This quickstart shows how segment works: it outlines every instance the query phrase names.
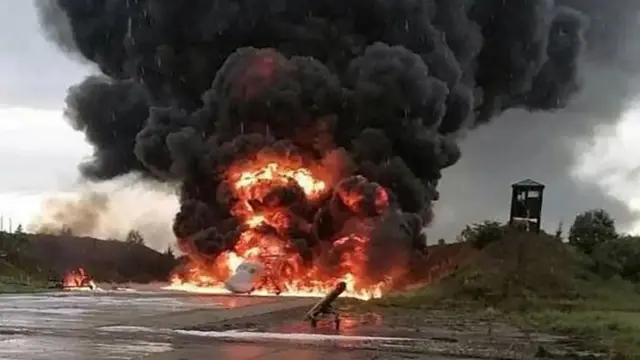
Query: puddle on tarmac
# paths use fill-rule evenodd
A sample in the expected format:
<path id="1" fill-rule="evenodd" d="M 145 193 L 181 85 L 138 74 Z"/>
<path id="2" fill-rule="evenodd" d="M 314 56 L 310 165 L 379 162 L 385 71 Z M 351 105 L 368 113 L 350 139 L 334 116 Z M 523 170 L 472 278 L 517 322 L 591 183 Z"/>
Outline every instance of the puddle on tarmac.
<path id="1" fill-rule="evenodd" d="M 267 332 L 291 334 L 307 334 L 332 335 L 390 337 L 419 337 L 417 329 L 396 327 L 388 323 L 382 315 L 376 313 L 346 314 L 341 314 L 339 327 L 337 330 L 332 316 L 321 317 L 315 328 L 309 322 L 304 320 L 304 312 L 295 311 L 248 318 L 241 321 L 236 321 L 219 323 L 208 326 L 199 326 L 195 328 L 190 328 L 186 330 L 213 331 L 221 331 L 238 330 L 250 332 Z"/>
<path id="2" fill-rule="evenodd" d="M 376 344 L 380 346 L 390 345 L 404 345 L 413 344 L 420 341 L 421 339 L 393 337 L 363 336 L 353 336 L 341 334 L 293 333 L 249 331 L 239 330 L 213 331 L 162 329 L 144 327 L 126 326 L 107 326 L 97 329 L 100 331 L 115 334 L 112 336 L 126 336 L 127 333 L 135 333 L 139 336 L 146 333 L 150 334 L 170 336 L 177 340 L 177 337 L 198 338 L 202 339 L 205 338 L 227 341 L 256 342 L 283 342 L 288 343 L 293 342 L 297 344 L 340 344 L 347 345 L 368 344 Z"/>
<path id="3" fill-rule="evenodd" d="M 305 311 L 287 311 L 247 318 L 235 321 L 224 322 L 188 328 L 184 330 L 209 331 L 239 331 L 263 333 L 306 334 L 356 336 L 407 338 L 427 339 L 440 341 L 457 342 L 456 335 L 456 330 L 436 324 L 431 324 L 427 321 L 413 318 L 409 319 L 400 319 L 394 316 L 386 317 L 379 313 L 373 312 L 359 313 L 348 311 L 340 312 L 340 328 L 336 329 L 334 318 L 330 316 L 321 317 L 316 326 L 312 327 L 309 321 L 304 320 Z"/>
<path id="4" fill-rule="evenodd" d="M 337 330 L 333 316 L 327 316 L 320 319 L 315 328 L 307 321 L 303 321 L 302 318 L 283 319 L 276 323 L 266 323 L 267 326 L 257 326 L 249 331 L 263 331 L 289 333 L 301 333 L 331 335 L 335 334 L 353 336 L 396 336 L 399 334 L 392 332 L 384 333 L 385 324 L 384 319 L 381 315 L 373 313 L 368 314 L 350 315 L 341 315 L 338 329 Z"/>
<path id="5" fill-rule="evenodd" d="M 41 360 L 84 360 L 88 359 L 97 360 L 109 359 L 116 360 L 123 360 L 136 359 L 150 354 L 168 351 L 172 349 L 171 344 L 164 342 L 155 342 L 140 340 L 99 340 L 88 338 L 65 338 L 50 336 L 9 336 L 0 338 L 0 358 L 8 360 L 18 359 Z"/>

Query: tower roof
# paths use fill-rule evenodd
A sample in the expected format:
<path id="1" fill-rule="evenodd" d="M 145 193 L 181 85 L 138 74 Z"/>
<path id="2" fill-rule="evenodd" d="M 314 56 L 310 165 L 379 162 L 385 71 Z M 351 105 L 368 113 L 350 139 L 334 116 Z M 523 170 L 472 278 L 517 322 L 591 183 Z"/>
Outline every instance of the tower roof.
<path id="1" fill-rule="evenodd" d="M 513 184 L 512 183 L 512 187 L 533 187 L 544 188 L 545 186 L 544 184 L 537 182 L 531 179 L 527 179 L 520 181 Z"/>

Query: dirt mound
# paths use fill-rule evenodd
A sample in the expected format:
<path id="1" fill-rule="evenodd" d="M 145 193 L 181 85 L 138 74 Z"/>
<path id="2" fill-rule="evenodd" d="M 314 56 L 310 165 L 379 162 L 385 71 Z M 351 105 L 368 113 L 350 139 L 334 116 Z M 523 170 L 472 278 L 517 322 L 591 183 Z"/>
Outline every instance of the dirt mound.
<path id="1" fill-rule="evenodd" d="M 586 276 L 579 255 L 569 246 L 546 234 L 536 234 L 514 231 L 509 231 L 503 239 L 496 241 L 473 253 L 438 285 L 445 297 L 463 298 L 471 300 L 480 300 L 489 303 L 499 303 L 516 299 L 522 300 L 547 299 L 575 299 L 581 297 L 581 280 Z"/>

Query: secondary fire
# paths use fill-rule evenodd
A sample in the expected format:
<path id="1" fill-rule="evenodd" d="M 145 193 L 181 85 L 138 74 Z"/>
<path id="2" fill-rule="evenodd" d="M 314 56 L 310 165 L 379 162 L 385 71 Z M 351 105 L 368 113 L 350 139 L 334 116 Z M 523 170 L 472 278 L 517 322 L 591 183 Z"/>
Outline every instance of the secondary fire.
<path id="1" fill-rule="evenodd" d="M 77 269 L 71 270 L 66 273 L 63 279 L 62 285 L 64 289 L 81 290 L 79 289 L 95 290 L 97 287 L 95 283 L 91 277 L 83 267 Z"/>
<path id="2" fill-rule="evenodd" d="M 302 161 L 274 158 L 269 158 L 230 167 L 226 177 L 235 201 L 230 211 L 243 225 L 233 249 L 223 252 L 212 261 L 198 261 L 197 256 L 183 269 L 172 276 L 172 288 L 195 291 L 224 292 L 224 282 L 242 262 L 249 261 L 263 263 L 266 269 L 264 278 L 256 287 L 253 294 L 278 294 L 292 296 L 323 296 L 340 282 L 345 282 L 347 286 L 345 295 L 366 299 L 380 296 L 387 285 L 386 281 L 371 282 L 366 272 L 366 255 L 369 239 L 365 226 L 360 226 L 360 232 L 350 233 L 328 241 L 321 239 L 312 251 L 316 254 L 311 261 L 305 260 L 291 240 L 295 233 L 308 236 L 314 232 L 313 225 L 305 220 L 303 213 L 314 214 L 323 201 L 334 194 L 349 211 L 356 212 L 363 195 L 354 189 L 340 183 L 334 191 L 326 171 L 321 166 L 303 166 Z M 388 195 L 382 187 L 376 185 L 375 198 L 376 213 L 382 212 L 388 204 Z M 363 177 L 355 177 L 350 180 L 356 184 L 368 182 Z M 332 264 L 324 264 L 319 260 L 332 258 Z M 302 204 L 309 209 L 296 209 Z M 293 201 L 298 195 L 302 201 Z"/>

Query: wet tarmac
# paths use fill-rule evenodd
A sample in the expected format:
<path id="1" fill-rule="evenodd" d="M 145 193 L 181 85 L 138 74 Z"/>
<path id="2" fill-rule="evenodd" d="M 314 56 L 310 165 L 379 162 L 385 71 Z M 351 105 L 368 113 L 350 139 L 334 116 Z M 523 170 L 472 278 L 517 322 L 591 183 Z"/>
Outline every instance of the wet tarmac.
<path id="1" fill-rule="evenodd" d="M 0 359 L 5 360 L 183 360 L 214 359 L 218 360 L 287 359 L 309 360 L 334 359 L 458 359 L 498 358 L 509 359 L 533 358 L 533 349 L 524 345 L 534 340 L 512 328 L 492 325 L 493 335 L 487 337 L 487 324 L 460 316 L 455 319 L 440 317 L 420 319 L 427 325 L 415 323 L 417 316 L 384 315 L 374 313 L 360 314 L 344 312 L 340 329 L 336 330 L 330 321 L 321 322 L 317 329 L 302 321 L 304 311 L 318 299 L 187 294 L 163 291 L 142 291 L 138 292 L 68 292 L 20 295 L 0 295 Z"/>
<path id="2" fill-rule="evenodd" d="M 226 297 L 216 299 L 199 297 L 183 296 L 176 296 L 172 294 L 152 293 L 101 293 L 79 292 L 62 292 L 32 295 L 14 295 L 0 296 L 0 326 L 16 328 L 61 328 L 70 329 L 85 328 L 95 326 L 105 322 L 115 322 L 135 317 L 156 315 L 199 308 L 228 308 L 241 306 L 251 299 L 245 298 L 237 299 Z"/>
<path id="3" fill-rule="evenodd" d="M 388 359 L 417 358 L 439 359 L 433 356 L 423 357 L 394 351 L 394 345 L 404 340 L 350 336 L 306 336 L 283 332 L 259 333 L 236 327 L 227 328 L 220 331 L 197 331 L 192 329 L 219 323 L 242 323 L 243 318 L 254 318 L 276 313 L 286 316 L 313 304 L 317 299 L 188 294 L 163 291 L 115 291 L 111 292 L 61 292 L 36 294 L 0 295 L 0 360 L 131 360 L 136 359 L 161 360 L 214 359 L 218 360 L 281 359 L 295 358 L 304 360 L 337 359 Z M 385 356 L 378 356 L 385 347 Z"/>
<path id="4" fill-rule="evenodd" d="M 185 344 L 189 343 L 183 335 L 180 341 L 176 340 L 178 334 L 149 332 L 142 334 L 126 332 L 103 331 L 105 327 L 140 325 L 152 329 L 159 325 L 169 329 L 195 324 L 213 322 L 221 319 L 259 313 L 279 304 L 286 307 L 293 306 L 294 299 L 277 299 L 273 298 L 195 295 L 157 291 L 143 292 L 66 292 L 12 295 L 0 295 L 0 360 L 73 359 L 101 360 L 106 359 L 136 359 L 173 350 L 178 342 Z"/>

